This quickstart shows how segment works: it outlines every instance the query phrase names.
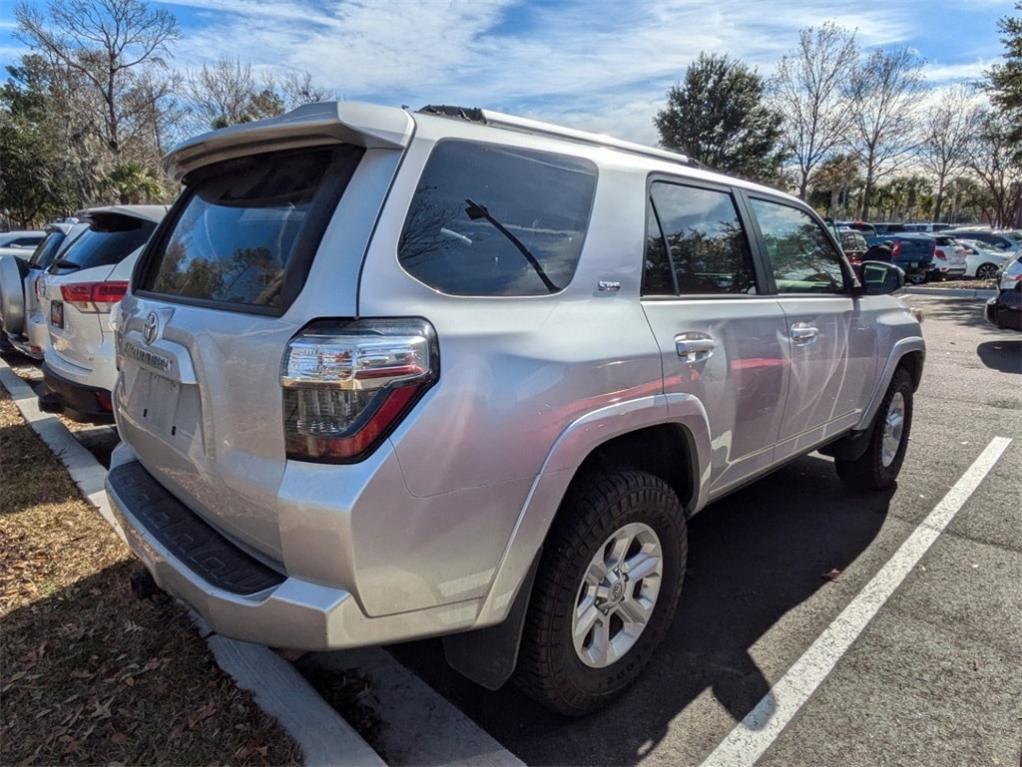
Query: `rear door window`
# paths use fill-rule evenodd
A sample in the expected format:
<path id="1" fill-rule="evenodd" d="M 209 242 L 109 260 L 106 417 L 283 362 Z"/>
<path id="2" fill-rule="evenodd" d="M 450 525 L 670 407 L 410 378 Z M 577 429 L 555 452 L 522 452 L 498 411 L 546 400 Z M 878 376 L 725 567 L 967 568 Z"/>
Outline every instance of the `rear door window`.
<path id="1" fill-rule="evenodd" d="M 116 264 L 145 243 L 156 228 L 156 224 L 150 221 L 119 214 L 96 214 L 92 218 L 88 228 L 72 243 L 50 267 L 51 271 L 58 274 L 66 274 L 77 270 Z"/>
<path id="2" fill-rule="evenodd" d="M 671 294 L 679 295 L 756 293 L 756 280 L 748 239 L 732 195 L 726 191 L 657 181 L 651 185 L 648 210 L 646 255 L 644 272 L 643 291 L 646 295 Z"/>
<path id="3" fill-rule="evenodd" d="M 146 259 L 139 286 L 141 290 L 188 300 L 278 311 L 284 309 L 303 284 L 314 253 L 337 202 L 363 151 L 347 144 L 336 148 L 323 148 L 256 155 L 204 168 L 198 177 L 186 180 L 188 189 L 176 208 L 174 221 Z"/>
<path id="4" fill-rule="evenodd" d="M 845 274 L 842 264 L 843 258 L 819 223 L 804 210 L 780 203 L 751 197 L 749 203 L 759 227 L 778 293 L 846 293 Z"/>
<path id="5" fill-rule="evenodd" d="M 409 274 L 432 288 L 453 295 L 490 296 L 526 296 L 556 293 L 568 285 L 575 272 L 588 226 L 596 186 L 597 168 L 588 160 L 554 153 L 456 140 L 440 141 L 430 156 L 413 197 L 399 243 L 398 261 Z"/>
<path id="6" fill-rule="evenodd" d="M 47 268 L 52 261 L 55 255 L 64 241 L 66 236 L 64 232 L 57 230 L 50 232 L 33 253 L 29 261 L 30 265 L 41 270 Z"/>

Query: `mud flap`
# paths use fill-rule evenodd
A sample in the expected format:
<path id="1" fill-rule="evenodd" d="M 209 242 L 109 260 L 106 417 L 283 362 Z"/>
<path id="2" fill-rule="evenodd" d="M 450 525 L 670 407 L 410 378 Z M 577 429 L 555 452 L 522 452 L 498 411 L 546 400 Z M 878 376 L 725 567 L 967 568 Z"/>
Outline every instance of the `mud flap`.
<path id="1" fill-rule="evenodd" d="M 818 449 L 820 453 L 840 460 L 853 461 L 861 457 L 867 449 L 876 424 L 874 419 L 869 428 L 859 431 L 852 432 L 833 442 Z"/>
<path id="2" fill-rule="evenodd" d="M 456 671 L 476 683 L 489 690 L 497 690 L 510 678 L 515 668 L 525 619 L 542 551 L 540 548 L 521 584 L 507 617 L 502 623 L 482 629 L 443 637 L 443 645 L 446 662 Z"/>

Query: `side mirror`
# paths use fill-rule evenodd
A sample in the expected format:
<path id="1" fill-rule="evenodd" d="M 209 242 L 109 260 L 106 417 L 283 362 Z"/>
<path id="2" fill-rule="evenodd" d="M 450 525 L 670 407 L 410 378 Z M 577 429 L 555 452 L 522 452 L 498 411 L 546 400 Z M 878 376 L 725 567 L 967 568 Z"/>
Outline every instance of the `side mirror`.
<path id="1" fill-rule="evenodd" d="M 863 295 L 880 295 L 893 293 L 901 289 L 905 283 L 905 272 L 895 264 L 877 261 L 863 261 L 861 268 L 861 276 L 862 287 L 858 294 Z"/>

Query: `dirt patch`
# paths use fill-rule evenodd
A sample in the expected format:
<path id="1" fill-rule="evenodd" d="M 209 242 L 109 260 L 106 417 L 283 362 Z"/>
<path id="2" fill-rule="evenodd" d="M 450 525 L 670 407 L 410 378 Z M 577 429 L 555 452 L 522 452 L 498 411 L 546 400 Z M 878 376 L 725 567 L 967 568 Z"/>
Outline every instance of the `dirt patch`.
<path id="1" fill-rule="evenodd" d="M 930 287 L 960 289 L 976 290 L 977 289 L 996 289 L 996 280 L 964 279 L 958 279 L 956 280 L 944 280 L 942 281 L 932 280 L 926 283 L 926 286 Z"/>
<path id="2" fill-rule="evenodd" d="M 206 646 L 192 628 L 185 612 L 173 602 L 140 602 L 131 594 L 128 577 L 135 565 L 127 549 L 90 505 L 81 498 L 63 467 L 25 423 L 8 394 L 0 388 L 0 640 L 2 644 L 2 668 L 0 764 L 299 764 L 301 751 L 274 719 L 270 718 L 216 666 Z"/>

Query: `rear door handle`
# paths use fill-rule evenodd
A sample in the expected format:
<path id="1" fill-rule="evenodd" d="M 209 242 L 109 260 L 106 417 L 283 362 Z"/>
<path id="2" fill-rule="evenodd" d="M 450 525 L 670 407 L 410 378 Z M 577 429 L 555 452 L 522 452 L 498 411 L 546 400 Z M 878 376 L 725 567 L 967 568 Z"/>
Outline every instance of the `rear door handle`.
<path id="1" fill-rule="evenodd" d="M 819 334 L 819 328 L 809 322 L 797 322 L 792 324 L 790 331 L 790 337 L 793 344 L 800 345 L 805 345 L 814 343 Z"/>
<path id="2" fill-rule="evenodd" d="M 683 363 L 693 363 L 703 361 L 711 356 L 715 348 L 715 341 L 705 334 L 692 332 L 690 333 L 682 333 L 675 336 L 676 352 Z"/>

